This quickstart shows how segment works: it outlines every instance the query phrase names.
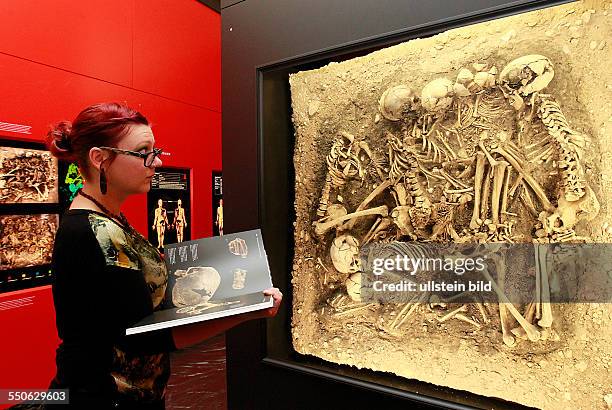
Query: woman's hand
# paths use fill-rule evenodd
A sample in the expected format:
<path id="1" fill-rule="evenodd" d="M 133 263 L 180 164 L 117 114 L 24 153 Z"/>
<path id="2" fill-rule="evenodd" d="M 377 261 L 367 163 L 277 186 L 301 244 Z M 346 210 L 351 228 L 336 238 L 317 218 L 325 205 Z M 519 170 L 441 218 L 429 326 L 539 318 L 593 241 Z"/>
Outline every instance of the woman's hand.
<path id="1" fill-rule="evenodd" d="M 278 288 L 270 288 L 263 291 L 263 295 L 272 296 L 274 302 L 272 307 L 265 309 L 252 312 L 252 316 L 251 319 L 270 318 L 274 317 L 277 313 L 279 308 L 282 301 L 283 296 Z"/>
<path id="2" fill-rule="evenodd" d="M 249 320 L 274 317 L 276 315 L 282 300 L 282 293 L 276 288 L 271 288 L 263 291 L 264 295 L 272 296 L 274 303 L 271 308 L 246 313 L 187 325 L 179 326 L 172 328 L 175 345 L 179 349 L 194 345 L 215 335 L 225 331 L 245 321 Z"/>

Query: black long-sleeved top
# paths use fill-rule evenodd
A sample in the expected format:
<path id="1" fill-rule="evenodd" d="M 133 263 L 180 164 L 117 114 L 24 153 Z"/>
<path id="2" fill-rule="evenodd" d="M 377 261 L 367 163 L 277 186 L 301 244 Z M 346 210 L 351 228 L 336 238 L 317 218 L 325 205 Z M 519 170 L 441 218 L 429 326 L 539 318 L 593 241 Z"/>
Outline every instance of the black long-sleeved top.
<path id="1" fill-rule="evenodd" d="M 163 300 L 168 277 L 165 265 L 158 251 L 140 234 L 125 229 L 103 214 L 90 210 L 76 209 L 67 211 L 57 232 L 52 263 L 56 277 L 53 287 L 53 293 L 58 334 L 62 341 L 56 352 L 57 373 L 50 387 L 69 388 L 71 403 L 87 405 L 90 401 L 98 407 L 110 406 L 117 399 L 144 404 L 162 401 L 170 372 L 169 351 L 176 349 L 169 329 L 125 337 L 125 329 L 159 308 Z"/>

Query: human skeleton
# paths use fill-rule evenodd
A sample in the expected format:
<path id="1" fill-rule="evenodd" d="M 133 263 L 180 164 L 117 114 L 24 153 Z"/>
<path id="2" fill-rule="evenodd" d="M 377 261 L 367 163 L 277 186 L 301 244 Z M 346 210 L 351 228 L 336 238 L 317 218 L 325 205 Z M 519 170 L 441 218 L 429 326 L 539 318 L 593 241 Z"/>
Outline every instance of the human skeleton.
<path id="1" fill-rule="evenodd" d="M 554 76 L 553 64 L 546 56 L 526 55 L 511 61 L 499 72 L 496 67 L 479 64 L 459 70 L 455 81 L 440 77 L 426 84 L 419 95 L 406 85 L 391 87 L 379 99 L 379 113 L 400 132 L 385 131 L 386 151 L 384 155 L 370 148 L 367 138 L 340 131 L 326 159 L 327 170 L 313 225 L 313 237 L 325 244 L 338 277 L 344 277 L 344 286 L 326 301 L 332 315 L 346 316 L 375 307 L 360 300 L 360 248 L 367 243 L 392 241 L 478 243 L 548 243 L 585 241 L 575 231 L 577 222 L 594 218 L 599 213 L 599 203 L 588 183 L 583 160 L 588 137 L 572 128 L 555 98 L 544 91 Z M 535 295 L 532 304 L 516 307 L 504 293 L 505 265 L 495 263 L 495 281 L 485 269 L 485 279 L 492 281 L 497 296 L 503 343 L 514 347 L 517 338 L 535 341 L 555 337 L 552 325 L 554 316 L 549 301 L 549 277 L 544 267 L 546 256 L 536 252 Z M 418 306 L 429 306 L 430 310 L 445 312 L 438 322 L 457 319 L 477 329 L 489 324 L 492 306 L 475 299 L 473 304 L 464 304 L 447 312 L 449 301 L 436 300 L 431 294 L 421 294 L 395 309 L 393 317 L 381 317 L 380 328 L 390 334 L 396 334 Z M 363 181 L 376 180 L 374 188 L 353 211 L 341 199 L 348 181 Z M 328 283 L 328 269 L 319 257 L 318 262 L 325 270 L 324 284 Z"/>

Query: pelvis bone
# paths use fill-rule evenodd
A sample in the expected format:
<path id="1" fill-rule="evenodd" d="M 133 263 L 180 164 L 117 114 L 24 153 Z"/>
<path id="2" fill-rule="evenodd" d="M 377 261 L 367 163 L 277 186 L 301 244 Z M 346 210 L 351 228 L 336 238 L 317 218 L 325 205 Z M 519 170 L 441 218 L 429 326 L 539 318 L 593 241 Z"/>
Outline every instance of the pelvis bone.
<path id="1" fill-rule="evenodd" d="M 542 221 L 547 234 L 551 234 L 554 232 L 561 232 L 573 229 L 578 222 L 582 219 L 589 221 L 593 219 L 599 212 L 600 208 L 600 204 L 591 188 L 586 185 L 586 192 L 584 196 L 576 201 L 570 202 L 566 200 L 564 196 L 559 196 L 558 205 L 554 213 L 547 217 Z"/>

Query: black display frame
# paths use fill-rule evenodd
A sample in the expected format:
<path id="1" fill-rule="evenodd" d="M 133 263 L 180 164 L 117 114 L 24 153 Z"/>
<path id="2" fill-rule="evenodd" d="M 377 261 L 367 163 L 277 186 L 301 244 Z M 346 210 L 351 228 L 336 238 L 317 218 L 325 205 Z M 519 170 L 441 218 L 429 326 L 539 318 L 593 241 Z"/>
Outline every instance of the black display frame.
<path id="1" fill-rule="evenodd" d="M 460 405 L 449 400 L 435 404 L 418 395 L 412 400 L 396 391 L 361 384 L 349 374 L 332 374 L 325 369 L 326 363 L 301 363 L 294 357 L 283 359 L 277 350 L 290 343 L 290 315 L 292 303 L 288 286 L 290 282 L 290 258 L 285 254 L 279 263 L 277 255 L 283 253 L 283 243 L 291 234 L 291 223 L 282 212 L 282 204 L 292 209 L 293 200 L 285 190 L 293 155 L 279 154 L 278 161 L 263 162 L 259 156 L 263 145 L 274 142 L 273 133 L 281 143 L 291 132 L 283 131 L 283 124 L 290 124 L 288 112 L 289 101 L 288 92 L 276 107 L 284 118 L 275 118 L 276 128 L 265 122 L 262 104 L 271 90 L 282 92 L 288 88 L 280 71 L 290 65 L 315 68 L 335 53 L 345 53 L 345 58 L 399 42 L 418 36 L 440 32 L 452 28 L 570 2 L 566 0 L 465 0 L 454 2 L 446 0 L 386 0 L 379 2 L 357 2 L 353 0 L 312 0 L 308 2 L 297 0 L 222 0 L 222 77 L 231 81 L 222 81 L 222 122 L 225 232 L 230 233 L 262 227 L 274 282 L 286 294 L 279 313 L 274 319 L 244 322 L 226 332 L 228 408 L 246 409 L 379 408 L 447 408 Z M 274 189 L 282 191 L 271 196 L 262 191 L 263 173 L 271 176 Z M 262 214 L 262 208 L 280 223 L 270 224 Z M 278 115 L 271 106 L 267 114 Z M 283 330 L 280 334 L 273 329 L 280 326 Z M 261 82 L 263 74 L 267 81 Z"/>
<path id="2" fill-rule="evenodd" d="M 151 182 L 151 188 L 147 193 L 146 197 L 147 207 L 147 234 L 149 242 L 153 244 L 157 244 L 157 234 L 152 228 L 154 217 L 155 208 L 158 206 L 157 201 L 160 199 L 167 203 L 175 203 L 181 199 L 187 221 L 187 225 L 184 229 L 184 236 L 183 241 L 191 240 L 192 232 L 193 199 L 192 190 L 193 187 L 192 168 L 180 167 L 161 167 L 156 169 L 155 177 Z M 156 180 L 160 178 L 162 174 L 174 174 L 185 178 L 184 182 L 179 182 L 185 184 L 185 189 L 162 187 L 159 188 L 155 187 Z M 166 229 L 164 244 L 166 245 L 176 243 L 177 237 L 176 230 L 169 229 L 173 221 L 173 217 L 176 207 L 166 208 L 169 226 Z M 161 248 L 160 252 L 165 252 Z"/>
<path id="3" fill-rule="evenodd" d="M 0 294 L 17 291 L 33 289 L 42 286 L 49 285 L 53 282 L 54 274 L 50 263 L 2 270 L 0 270 Z M 41 215 L 46 214 L 56 216 L 58 225 L 61 217 L 61 197 L 59 188 L 60 166 L 60 161 L 57 161 L 57 173 L 56 171 L 58 202 L 50 202 L 4 203 L 0 204 L 0 216 L 19 215 Z M 46 146 L 42 141 L 17 139 L 0 135 L 0 147 L 20 148 L 27 150 L 48 151 Z M 22 279 L 13 279 L 17 275 Z M 3 236 L 0 231 L 0 238 Z"/>
<path id="4" fill-rule="evenodd" d="M 256 67 L 257 117 L 258 221 L 263 233 L 274 283 L 285 295 L 285 309 L 280 311 L 278 317 L 267 322 L 265 354 L 261 362 L 264 366 L 281 369 L 352 386 L 361 390 L 375 392 L 382 396 L 391 396 L 401 401 L 423 408 L 448 408 L 457 409 L 478 408 L 515 409 L 527 408 L 516 403 L 399 377 L 392 374 L 361 369 L 329 362 L 297 353 L 292 347 L 290 313 L 292 306 L 292 296 L 290 284 L 294 247 L 292 224 L 295 220 L 293 152 L 294 132 L 291 120 L 291 105 L 288 78 L 291 73 L 321 67 L 331 62 L 340 62 L 416 38 L 428 37 L 447 30 L 566 3 L 569 1 L 538 1 L 527 4 L 515 4 L 500 8 L 493 8 L 421 25 L 375 37 L 265 64 Z"/>
<path id="5" fill-rule="evenodd" d="M 222 171 L 213 169 L 211 174 L 212 198 L 212 236 L 219 236 L 223 234 L 223 229 L 219 230 L 219 227 L 217 219 L 217 213 L 220 206 L 222 205 L 221 202 L 223 198 L 223 178 Z M 223 210 L 221 210 L 221 215 L 223 215 Z"/>

